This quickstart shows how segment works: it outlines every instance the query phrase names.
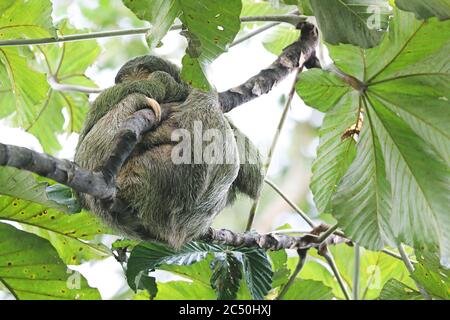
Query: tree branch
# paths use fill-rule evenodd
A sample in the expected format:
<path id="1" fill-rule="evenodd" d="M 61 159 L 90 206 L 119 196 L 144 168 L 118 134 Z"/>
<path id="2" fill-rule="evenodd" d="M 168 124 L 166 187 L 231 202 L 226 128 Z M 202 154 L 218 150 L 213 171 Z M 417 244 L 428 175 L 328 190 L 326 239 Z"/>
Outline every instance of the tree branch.
<path id="1" fill-rule="evenodd" d="M 302 269 L 306 261 L 307 251 L 308 250 L 298 250 L 297 252 L 299 256 L 299 258 L 298 262 L 294 271 L 290 277 L 287 283 L 285 284 L 276 298 L 276 300 L 282 300 L 282 299 L 288 291 L 295 281 L 295 280 Z"/>
<path id="2" fill-rule="evenodd" d="M 80 34 L 42 38 L 28 39 L 18 39 L 0 40 L 0 47 L 13 46 L 39 45 L 57 43 L 75 41 L 97 39 L 101 38 L 134 35 L 144 35 L 153 27 L 145 27 L 143 28 L 137 28 L 118 30 L 95 32 Z M 241 17 L 241 22 L 255 22 L 259 21 L 264 22 L 283 22 L 293 24 L 295 25 L 302 21 L 305 21 L 307 17 L 296 15 L 291 13 L 284 15 L 276 15 L 245 17 Z M 180 30 L 183 25 L 174 25 L 168 31 Z"/>
<path id="3" fill-rule="evenodd" d="M 77 164 L 68 160 L 59 159 L 44 153 L 40 153 L 26 148 L 4 144 L 0 143 L 0 166 L 8 166 L 33 172 L 41 176 L 49 178 L 72 188 L 77 191 L 90 194 L 99 198 L 107 198 L 113 196 L 115 192 L 115 188 L 111 188 L 106 182 L 102 174 L 98 172 L 92 172 L 79 167 Z"/>
<path id="4" fill-rule="evenodd" d="M 33 172 L 66 185 L 78 192 L 89 194 L 99 200 L 102 206 L 111 212 L 118 215 L 133 208 L 116 197 L 116 189 L 115 180 L 120 169 L 139 141 L 143 133 L 154 128 L 156 124 L 155 115 L 151 109 L 144 109 L 135 113 L 125 121 L 120 132 L 117 136 L 112 154 L 103 167 L 94 172 L 80 168 L 76 163 L 70 161 L 58 159 L 49 155 L 40 153 L 24 148 L 2 144 L 0 144 L 0 165 L 9 166 Z M 240 104 L 267 92 L 279 81 L 292 71 L 300 66 L 300 59 L 302 55 L 304 61 L 310 59 L 315 60 L 315 47 L 317 43 L 317 31 L 314 26 L 305 22 L 302 26 L 302 33 L 301 40 L 286 48 L 283 53 L 268 69 L 264 70 L 244 84 L 240 86 L 244 93 L 249 90 L 250 95 L 243 95 L 235 90 L 230 90 L 222 94 L 222 102 L 231 100 L 231 104 L 223 105 L 228 111 Z M 278 250 L 291 248 L 304 250 L 321 245 L 317 241 L 318 237 L 313 234 L 308 234 L 301 237 L 295 237 L 284 235 L 278 235 L 250 233 L 239 234 L 226 230 L 212 230 L 204 237 L 211 241 L 236 246 L 256 247 L 265 249 Z M 334 236 L 327 239 L 326 243 L 339 243 L 338 237 Z"/>
<path id="5" fill-rule="evenodd" d="M 219 93 L 219 101 L 222 108 L 223 112 L 228 112 L 238 106 L 254 99 L 262 95 L 267 93 L 278 83 L 297 68 L 304 64 L 307 68 L 314 67 L 321 67 L 315 54 L 315 50 L 318 43 L 318 32 L 315 26 L 307 22 L 300 24 L 301 34 L 300 40 L 295 42 L 284 49 L 281 55 L 267 68 L 263 70 L 256 75 L 249 79 L 244 83 L 236 87 L 223 92 Z"/>
<path id="6" fill-rule="evenodd" d="M 93 172 L 82 168 L 72 161 L 57 158 L 47 154 L 34 151 L 26 148 L 4 144 L 0 143 L 0 166 L 8 166 L 33 172 L 41 176 L 49 178 L 70 187 L 78 192 L 89 194 L 98 199 L 108 199 L 109 202 L 114 198 L 116 193 L 115 178 L 121 167 L 132 151 L 144 132 L 152 129 L 157 124 L 155 113 L 149 108 L 140 110 L 131 116 L 126 120 L 117 136 L 116 146 L 113 151 L 102 170 Z"/>

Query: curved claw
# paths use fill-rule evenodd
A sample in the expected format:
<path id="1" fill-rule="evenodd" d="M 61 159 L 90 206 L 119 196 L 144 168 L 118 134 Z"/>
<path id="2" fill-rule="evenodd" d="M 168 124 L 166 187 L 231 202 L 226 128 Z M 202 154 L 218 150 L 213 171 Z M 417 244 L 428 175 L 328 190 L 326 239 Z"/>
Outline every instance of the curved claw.
<path id="1" fill-rule="evenodd" d="M 147 99 L 148 104 L 151 109 L 152 109 L 155 114 L 157 121 L 160 122 L 161 120 L 161 108 L 158 102 L 155 100 L 151 98 L 146 97 Z"/>

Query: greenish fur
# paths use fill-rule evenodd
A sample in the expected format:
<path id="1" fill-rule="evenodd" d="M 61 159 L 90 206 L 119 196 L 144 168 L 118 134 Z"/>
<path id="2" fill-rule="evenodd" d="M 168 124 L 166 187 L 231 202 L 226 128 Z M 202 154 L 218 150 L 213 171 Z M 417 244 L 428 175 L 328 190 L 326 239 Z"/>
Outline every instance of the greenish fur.
<path id="1" fill-rule="evenodd" d="M 87 117 L 76 151 L 75 160 L 81 167 L 93 170 L 102 166 L 109 155 L 122 122 L 136 111 L 148 107 L 146 96 L 157 100 L 160 104 L 169 103 L 171 114 L 153 131 L 146 133 L 119 173 L 117 180 L 119 198 L 125 200 L 134 210 L 132 215 L 123 214 L 116 217 L 102 209 L 97 200 L 86 194 L 79 195 L 83 205 L 101 217 L 112 226 L 129 237 L 147 240 L 158 240 L 178 248 L 187 241 L 197 238 L 205 233 L 218 213 L 226 206 L 232 203 L 240 192 L 254 198 L 258 196 L 263 182 L 262 164 L 261 157 L 256 148 L 221 112 L 216 92 L 206 93 L 189 87 L 180 80 L 179 71 L 175 66 L 159 58 L 148 56 L 135 58 L 123 66 L 116 78 L 122 82 L 104 91 L 95 101 Z M 177 129 L 187 129 L 194 142 L 195 121 L 202 121 L 203 132 L 196 132 L 201 135 L 207 129 L 217 129 L 221 132 L 229 132 L 233 129 L 234 134 L 224 135 L 224 141 L 217 147 L 234 159 L 230 164 L 174 164 L 171 159 L 171 153 L 177 143 L 171 140 L 172 132 Z M 236 139 L 242 139 L 257 163 L 251 164 L 241 164 L 243 155 L 236 143 Z M 203 148 L 212 143 L 203 141 Z"/>

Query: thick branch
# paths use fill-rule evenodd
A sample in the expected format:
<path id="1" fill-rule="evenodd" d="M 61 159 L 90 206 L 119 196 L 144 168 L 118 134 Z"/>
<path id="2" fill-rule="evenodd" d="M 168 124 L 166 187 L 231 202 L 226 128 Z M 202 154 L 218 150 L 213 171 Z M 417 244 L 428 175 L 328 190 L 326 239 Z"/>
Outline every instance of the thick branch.
<path id="1" fill-rule="evenodd" d="M 305 61 L 305 66 L 309 68 L 312 67 L 318 67 L 320 66 L 314 52 L 318 42 L 318 32 L 315 26 L 307 22 L 301 24 L 301 35 L 300 39 L 284 49 L 282 54 L 268 67 L 242 84 L 236 87 L 223 92 L 219 93 L 219 99 L 223 112 L 228 112 L 240 105 L 267 93 L 278 83 L 282 80 L 290 73 L 303 64 L 300 60 Z"/>
<path id="2" fill-rule="evenodd" d="M 93 172 L 81 168 L 71 161 L 56 158 L 47 154 L 37 152 L 26 148 L 4 144 L 0 144 L 0 165 L 13 167 L 33 172 L 41 176 L 49 178 L 68 186 L 82 193 L 87 193 L 99 198 L 105 198 L 113 196 L 115 192 L 115 188 L 113 188 L 107 184 L 102 174 L 98 172 Z"/>
<path id="3" fill-rule="evenodd" d="M 4 144 L 0 144 L 0 166 L 8 166 L 33 172 L 41 176 L 49 178 L 72 188 L 78 192 L 89 194 L 98 199 L 114 199 L 116 192 L 115 179 L 117 174 L 125 161 L 133 150 L 136 144 L 140 139 L 142 134 L 154 128 L 157 123 L 155 115 L 151 109 L 142 109 L 131 116 L 124 122 L 116 140 L 116 146 L 111 156 L 107 161 L 102 171 L 94 172 L 81 168 L 75 163 L 69 160 L 59 159 L 44 153 L 40 153 L 26 148 Z"/>
<path id="4" fill-rule="evenodd" d="M 318 236 L 314 234 L 315 230 L 310 234 L 302 236 L 292 236 L 277 234 L 259 234 L 255 232 L 236 233 L 232 231 L 224 229 L 217 230 L 217 229 L 210 228 L 208 233 L 200 240 L 237 247 L 259 248 L 267 250 L 280 250 L 287 249 L 306 250 L 312 248 L 317 248 L 329 244 L 336 244 L 344 242 L 344 239 L 337 236 L 333 236 L 328 238 L 325 243 L 321 243 Z"/>

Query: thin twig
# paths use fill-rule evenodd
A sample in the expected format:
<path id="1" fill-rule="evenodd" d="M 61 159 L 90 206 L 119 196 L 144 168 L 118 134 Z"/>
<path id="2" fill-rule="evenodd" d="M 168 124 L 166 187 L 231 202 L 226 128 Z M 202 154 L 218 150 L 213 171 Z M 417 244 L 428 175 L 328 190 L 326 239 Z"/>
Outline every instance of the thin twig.
<path id="1" fill-rule="evenodd" d="M 308 215 L 304 212 L 289 199 L 272 181 L 266 178 L 265 181 L 270 187 L 274 190 L 290 205 L 292 209 L 302 217 L 308 224 L 311 228 L 315 228 L 316 226 L 312 220 L 312 219 L 308 217 Z"/>
<path id="2" fill-rule="evenodd" d="M 281 131 L 283 127 L 295 93 L 296 87 L 297 78 L 303 67 L 297 69 L 294 80 L 289 93 L 288 98 L 286 102 L 274 136 L 268 153 L 266 162 L 264 168 L 265 175 L 267 175 L 268 170 L 270 166 L 274 152 L 278 142 Z M 251 229 L 254 219 L 260 200 L 260 196 L 255 199 L 251 208 L 247 223 L 246 230 L 247 232 Z"/>
<path id="3" fill-rule="evenodd" d="M 299 259 L 295 269 L 288 281 L 283 287 L 279 294 L 278 295 L 275 299 L 276 300 L 282 300 L 285 295 L 288 291 L 289 289 L 295 281 L 295 280 L 302 269 L 306 261 L 307 251 L 308 250 L 298 250 Z"/>
<path id="4" fill-rule="evenodd" d="M 318 253 L 323 256 L 329 265 L 344 295 L 347 300 L 351 300 L 351 298 L 343 279 L 339 272 L 333 257 L 330 252 L 326 249 L 322 252 Z"/>
<path id="5" fill-rule="evenodd" d="M 74 41 L 88 40 L 111 37 L 135 35 L 142 35 L 147 33 L 152 27 L 146 27 L 142 28 L 137 28 L 118 30 L 94 32 L 61 36 L 43 38 L 27 39 L 18 39 L 0 40 L 0 47 L 13 46 L 39 45 L 44 44 L 49 44 Z M 306 17 L 290 14 L 285 15 L 273 16 L 264 16 L 242 17 L 241 22 L 255 22 L 260 21 L 267 22 L 271 21 L 278 22 L 284 22 L 294 24 L 302 21 L 306 21 Z M 183 27 L 180 25 L 174 25 L 168 31 L 179 30 Z"/>
<path id="6" fill-rule="evenodd" d="M 265 25 L 259 28 L 252 31 L 236 40 L 232 43 L 230 44 L 230 48 L 235 46 L 257 35 L 271 28 L 280 24 L 279 22 L 274 22 Z"/>
<path id="7" fill-rule="evenodd" d="M 417 287 L 424 298 L 426 300 L 432 300 L 430 296 L 423 286 L 418 282 L 415 280 L 414 275 L 414 267 L 409 258 L 402 244 L 400 243 L 399 242 L 397 247 L 399 252 L 406 267 L 411 277 L 414 281 Z"/>
<path id="8" fill-rule="evenodd" d="M 357 244 L 355 244 L 354 249 L 355 255 L 353 281 L 353 299 L 355 300 L 359 300 L 359 296 L 360 276 L 360 269 L 361 255 L 360 257 L 361 250 L 360 246 Z"/>
<path id="9" fill-rule="evenodd" d="M 63 91 L 87 93 L 87 94 L 96 93 L 100 93 L 105 89 L 89 87 L 77 85 L 64 84 L 57 82 L 57 81 L 54 77 L 50 76 L 46 79 L 54 91 Z"/>
<path id="10" fill-rule="evenodd" d="M 284 14 L 280 15 L 273 15 L 255 16 L 241 17 L 241 22 L 259 22 L 263 21 L 270 22 L 282 22 L 292 24 L 293 26 L 297 26 L 301 23 L 306 21 L 308 17 L 295 14 Z"/>
<path id="11" fill-rule="evenodd" d="M 330 236 L 337 230 L 338 226 L 337 224 L 329 228 L 325 232 L 321 234 L 318 240 L 321 243 L 326 241 L 329 236 Z"/>

